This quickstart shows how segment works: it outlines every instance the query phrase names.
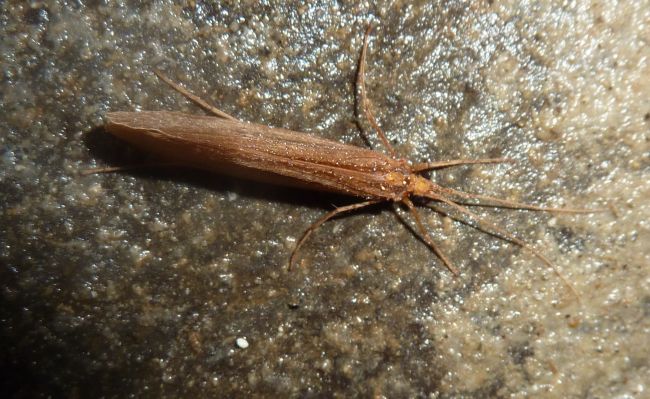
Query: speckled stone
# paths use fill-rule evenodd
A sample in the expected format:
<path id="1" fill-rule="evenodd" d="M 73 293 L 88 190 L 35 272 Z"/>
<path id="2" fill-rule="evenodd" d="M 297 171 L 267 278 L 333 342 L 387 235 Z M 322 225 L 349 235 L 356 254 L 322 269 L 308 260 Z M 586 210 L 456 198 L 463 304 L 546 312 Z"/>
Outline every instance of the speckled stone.
<path id="1" fill-rule="evenodd" d="M 650 390 L 650 145 L 650 2 L 386 2 L 376 6 L 318 2 L 228 2 L 218 6 L 202 2 L 99 2 L 53 1 L 0 1 L 0 135 L 2 220 L 0 224 L 0 329 L 3 390 L 11 396 L 93 397 L 374 396 L 397 397 L 641 397 Z M 347 199 L 178 169 L 138 169 L 110 174 L 82 175 L 90 167 L 144 164 L 152 159 L 111 137 L 101 128 L 106 111 L 167 110 L 202 112 L 157 80 L 151 71 L 157 67 L 199 95 L 241 119 L 305 132 L 356 145 L 382 146 L 362 119 L 366 140 L 355 123 L 354 78 L 366 24 L 375 25 L 369 49 L 366 84 L 377 119 L 400 154 L 414 161 L 504 156 L 516 160 L 516 165 L 463 167 L 432 173 L 433 180 L 451 187 L 547 206 L 608 207 L 608 212 L 585 215 L 555 215 L 499 209 L 473 208 L 502 228 L 528 242 L 550 259 L 580 294 L 579 302 L 559 277 L 527 251 L 424 208 L 422 212 L 436 242 L 462 272 L 455 279 L 412 233 L 407 212 L 387 205 L 326 223 L 302 249 L 297 269 L 287 272 L 287 260 L 300 233 L 333 205 L 352 203 Z"/>

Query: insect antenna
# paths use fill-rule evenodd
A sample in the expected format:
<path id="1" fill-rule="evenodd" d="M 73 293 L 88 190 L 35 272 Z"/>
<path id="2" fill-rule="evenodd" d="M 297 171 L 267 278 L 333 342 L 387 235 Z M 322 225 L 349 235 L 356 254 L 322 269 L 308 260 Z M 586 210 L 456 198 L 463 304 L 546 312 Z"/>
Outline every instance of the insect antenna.
<path id="1" fill-rule="evenodd" d="M 440 192 L 450 196 L 454 196 L 466 199 L 473 199 L 491 201 L 494 204 L 476 203 L 469 203 L 463 205 L 506 208 L 559 213 L 594 213 L 608 211 L 601 208 L 593 209 L 564 208 L 548 207 L 544 207 L 513 201 L 506 200 L 490 196 L 464 192 L 446 187 L 438 187 Z"/>
<path id="2" fill-rule="evenodd" d="M 413 173 L 417 173 L 435 169 L 439 169 L 444 168 L 462 165 L 479 164 L 487 164 L 510 163 L 514 163 L 515 161 L 511 159 L 505 158 L 487 158 L 485 159 L 462 159 L 443 161 L 418 163 L 410 167 L 410 171 Z"/>
<path id="3" fill-rule="evenodd" d="M 491 234 L 502 239 L 513 243 L 529 251 L 532 255 L 536 257 L 552 270 L 569 289 L 580 302 L 580 295 L 554 264 L 545 256 L 529 244 L 502 229 L 484 217 L 481 216 L 461 205 L 439 194 L 431 193 L 422 195 L 431 200 L 441 202 L 464 214 L 473 222 L 478 225 L 470 224 L 470 226 Z M 440 188 L 456 193 L 466 194 L 459 191 L 446 188 Z M 539 207 L 531 207 L 535 210 L 547 210 Z"/>

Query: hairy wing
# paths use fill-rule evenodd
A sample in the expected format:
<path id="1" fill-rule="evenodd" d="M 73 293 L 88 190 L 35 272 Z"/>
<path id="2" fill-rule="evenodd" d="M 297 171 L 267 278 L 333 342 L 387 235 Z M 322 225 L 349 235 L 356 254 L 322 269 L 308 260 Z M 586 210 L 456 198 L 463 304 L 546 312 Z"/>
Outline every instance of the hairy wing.
<path id="1" fill-rule="evenodd" d="M 396 196 L 395 189 L 385 178 L 386 174 L 403 170 L 403 164 L 381 153 L 316 137 L 308 134 L 243 122 L 234 122 L 219 118 L 163 111 L 159 112 L 117 112 L 108 114 L 107 130 L 119 137 L 146 150 L 155 152 L 168 159 L 191 166 L 222 173 L 239 175 L 266 180 L 273 176 L 281 176 L 280 182 L 300 186 L 305 186 L 369 198 L 384 198 Z"/>

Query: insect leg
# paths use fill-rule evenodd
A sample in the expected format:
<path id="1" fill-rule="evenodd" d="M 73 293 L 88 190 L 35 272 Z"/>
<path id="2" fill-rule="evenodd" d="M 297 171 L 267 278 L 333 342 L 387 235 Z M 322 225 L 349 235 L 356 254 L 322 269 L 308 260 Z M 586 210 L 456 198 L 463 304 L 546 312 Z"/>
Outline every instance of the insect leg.
<path id="1" fill-rule="evenodd" d="M 204 100 L 190 92 L 189 91 L 173 81 L 159 71 L 154 69 L 156 76 L 175 90 L 205 110 L 216 115 L 217 116 L 226 119 L 234 121 L 238 121 L 237 119 L 230 115 L 209 104 Z"/>
<path id="2" fill-rule="evenodd" d="M 176 163 L 166 162 L 151 162 L 151 163 L 132 165 L 119 166 L 109 167 L 102 167 L 85 169 L 80 172 L 80 176 L 85 176 L 93 174 L 118 172 L 148 168 L 172 167 L 179 166 L 181 167 L 184 166 Z"/>
<path id="3" fill-rule="evenodd" d="M 339 207 L 327 213 L 315 222 L 305 231 L 292 252 L 289 262 L 289 270 L 291 270 L 293 264 L 298 251 L 307 239 L 313 232 L 316 229 L 321 225 L 330 219 L 343 213 L 359 209 L 382 202 L 384 200 L 371 200 L 345 206 Z"/>
<path id="4" fill-rule="evenodd" d="M 364 36 L 364 42 L 359 62 L 357 78 L 357 87 L 359 88 L 361 99 L 361 105 L 368 121 L 379 137 L 382 142 L 393 158 L 395 158 L 396 154 L 381 128 L 379 126 L 370 108 L 370 105 L 366 95 L 365 80 L 365 62 L 368 44 L 368 40 L 372 29 L 373 28 L 369 25 L 366 30 Z"/>
<path id="5" fill-rule="evenodd" d="M 421 235 L 425 242 L 442 261 L 449 271 L 456 276 L 460 275 L 458 271 L 453 265 L 447 257 L 439 250 L 426 230 L 421 220 L 420 216 L 411 200 L 405 197 L 402 201 L 409 209 L 415 220 L 419 231 Z"/>

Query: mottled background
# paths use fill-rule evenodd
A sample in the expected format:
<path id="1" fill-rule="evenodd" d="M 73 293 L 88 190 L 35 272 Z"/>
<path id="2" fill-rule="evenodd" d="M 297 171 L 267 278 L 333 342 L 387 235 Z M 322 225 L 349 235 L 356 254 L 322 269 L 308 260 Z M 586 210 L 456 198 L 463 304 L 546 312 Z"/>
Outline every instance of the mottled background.
<path id="1" fill-rule="evenodd" d="M 294 396 L 328 395 L 406 397 L 642 397 L 650 390 L 650 182 L 650 2 L 551 1 L 547 2 L 382 2 L 378 5 L 328 2 L 226 2 L 52 1 L 0 1 L 0 130 L 1 134 L 0 321 L 2 392 L 11 396 L 96 397 L 209 397 L 242 394 Z M 370 45 L 367 76 L 369 95 L 378 119 L 400 154 L 413 160 L 507 156 L 518 164 L 455 169 L 431 175 L 439 184 L 536 204 L 609 209 L 603 213 L 575 216 L 474 208 L 538 248 L 552 260 L 581 295 L 579 303 L 560 279 L 528 252 L 428 210 L 422 211 L 435 239 L 462 272 L 455 279 L 406 227 L 412 223 L 403 209 L 397 218 L 388 205 L 329 222 L 316 232 L 300 253 L 300 268 L 287 273 L 287 260 L 300 234 L 325 211 L 353 200 L 177 169 L 142 169 L 111 174 L 81 175 L 87 168 L 147 163 L 151 158 L 110 137 L 102 128 L 108 110 L 170 110 L 202 113 L 159 81 L 151 72 L 155 67 L 240 119 L 298 130 L 356 145 L 365 145 L 355 119 L 354 76 L 366 24 L 376 26 Z"/>

